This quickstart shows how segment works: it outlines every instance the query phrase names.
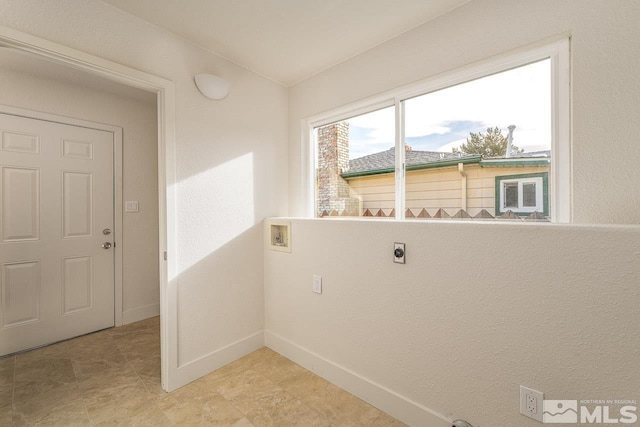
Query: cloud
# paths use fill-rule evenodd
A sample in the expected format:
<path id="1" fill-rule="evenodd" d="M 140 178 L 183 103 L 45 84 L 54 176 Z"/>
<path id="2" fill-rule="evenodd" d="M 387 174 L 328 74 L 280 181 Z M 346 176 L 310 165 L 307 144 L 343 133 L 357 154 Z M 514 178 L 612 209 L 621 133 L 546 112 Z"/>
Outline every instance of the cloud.
<path id="1" fill-rule="evenodd" d="M 514 144 L 528 151 L 549 150 L 551 137 L 550 114 L 550 60 L 539 62 L 413 98 L 405 101 L 405 141 L 415 149 L 440 151 L 447 151 L 465 141 L 470 132 L 484 131 L 488 127 L 499 127 L 506 134 L 508 125 L 515 124 Z M 351 159 L 393 147 L 395 138 L 393 106 L 349 119 Z"/>

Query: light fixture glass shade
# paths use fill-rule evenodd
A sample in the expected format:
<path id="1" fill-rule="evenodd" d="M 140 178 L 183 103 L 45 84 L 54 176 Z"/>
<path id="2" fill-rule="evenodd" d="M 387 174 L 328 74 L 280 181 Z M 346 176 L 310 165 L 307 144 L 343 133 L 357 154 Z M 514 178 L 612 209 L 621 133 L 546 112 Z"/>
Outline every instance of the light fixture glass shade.
<path id="1" fill-rule="evenodd" d="M 228 95 L 230 88 L 230 83 L 224 79 L 214 75 L 208 74 L 197 74 L 194 79 L 197 87 L 204 96 L 210 99 L 219 100 L 224 99 Z"/>

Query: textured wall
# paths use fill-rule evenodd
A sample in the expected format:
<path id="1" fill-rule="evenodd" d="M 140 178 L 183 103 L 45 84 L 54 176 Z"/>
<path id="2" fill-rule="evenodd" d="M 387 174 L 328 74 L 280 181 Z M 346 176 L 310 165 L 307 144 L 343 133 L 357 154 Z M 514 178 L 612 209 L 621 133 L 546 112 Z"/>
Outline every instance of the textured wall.
<path id="1" fill-rule="evenodd" d="M 176 95 L 177 249 L 178 265 L 178 359 L 182 366 L 262 330 L 264 322 L 262 230 L 260 224 L 264 217 L 285 214 L 287 205 L 287 90 L 280 86 L 98 0 L 63 0 L 52 2 L 36 0 L 0 0 L 0 24 L 114 61 L 174 81 Z M 193 75 L 204 72 L 215 73 L 231 82 L 231 93 L 224 101 L 216 102 L 204 98 L 194 85 Z"/>
<path id="2" fill-rule="evenodd" d="M 545 392 L 548 399 L 640 399 L 640 342 L 639 280 L 640 274 L 640 226 L 563 226 L 557 225 L 436 222 L 397 223 L 381 220 L 293 220 L 291 233 L 294 248 L 290 254 L 265 250 L 266 330 L 424 406 L 453 419 L 461 418 L 480 426 L 538 426 L 536 422 L 519 415 L 519 384 Z M 392 263 L 393 242 L 406 242 L 407 265 Z M 315 273 L 323 277 L 323 295 L 312 294 L 312 277 Z"/>

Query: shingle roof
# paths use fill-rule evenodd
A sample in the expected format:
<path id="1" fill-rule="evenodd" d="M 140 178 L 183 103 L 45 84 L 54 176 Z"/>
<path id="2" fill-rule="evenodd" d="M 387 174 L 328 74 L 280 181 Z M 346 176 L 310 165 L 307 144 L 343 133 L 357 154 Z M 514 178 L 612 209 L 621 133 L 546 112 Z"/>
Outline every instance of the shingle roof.
<path id="1" fill-rule="evenodd" d="M 395 147 L 391 149 L 354 159 L 350 160 L 348 170 L 342 171 L 343 175 L 349 176 L 358 175 L 367 175 L 368 172 L 375 173 L 373 172 L 393 171 L 395 168 Z M 478 155 L 472 155 L 457 153 L 430 151 L 409 150 L 405 152 L 405 159 L 407 168 L 423 165 L 436 165 L 441 162 L 447 164 L 452 161 L 460 160 L 461 161 L 480 161 L 481 157 Z M 543 151 L 526 152 L 511 156 L 511 159 L 528 158 L 550 158 L 550 150 Z M 505 157 L 494 157 L 489 160 L 496 160 L 505 159 Z"/>
<path id="2" fill-rule="evenodd" d="M 342 173 L 357 173 L 390 169 L 395 169 L 395 147 L 388 150 L 354 159 L 349 161 L 349 169 Z M 407 166 L 420 165 L 449 160 L 472 158 L 478 157 L 474 155 L 469 155 L 430 151 L 419 151 L 411 150 L 405 152 L 405 160 Z"/>

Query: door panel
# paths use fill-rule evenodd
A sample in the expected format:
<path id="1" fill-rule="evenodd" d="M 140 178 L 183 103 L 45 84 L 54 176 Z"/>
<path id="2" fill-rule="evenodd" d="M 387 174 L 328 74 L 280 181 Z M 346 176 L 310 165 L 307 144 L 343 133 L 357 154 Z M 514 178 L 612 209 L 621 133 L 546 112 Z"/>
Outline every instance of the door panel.
<path id="1" fill-rule="evenodd" d="M 93 278 L 92 257 L 69 257 L 63 258 L 63 265 L 62 269 L 63 275 L 62 281 L 63 285 L 64 300 L 64 306 L 63 313 L 66 314 L 81 310 L 90 309 L 93 305 Z"/>
<path id="2" fill-rule="evenodd" d="M 8 131 L 4 131 L 2 137 L 2 151 L 12 151 L 36 154 L 40 152 L 40 147 L 38 135 L 24 134 Z"/>
<path id="3" fill-rule="evenodd" d="M 38 169 L 13 167 L 2 167 L 1 179 L 2 183 L 1 197 L 2 211 L 2 219 L 1 223 L 2 231 L 2 241 L 4 242 L 39 239 L 39 209 L 40 182 Z"/>
<path id="4" fill-rule="evenodd" d="M 25 262 L 2 264 L 2 327 L 6 327 L 22 325 L 28 323 L 38 321 L 40 317 L 40 311 L 39 307 L 40 297 L 40 270 L 38 261 L 29 261 Z"/>
<path id="5" fill-rule="evenodd" d="M 103 249 L 101 244 L 113 241 L 102 233 L 104 228 L 114 229 L 113 157 L 114 147 L 113 134 L 109 132 L 15 116 L 0 113 L 0 131 L 2 135 L 0 151 L 0 265 L 2 269 L 0 288 L 0 355 L 6 354 L 66 339 L 114 325 L 114 248 Z"/>
<path id="6" fill-rule="evenodd" d="M 92 228 L 92 202 L 93 196 L 92 173 L 86 173 L 63 171 L 63 191 L 63 238 L 78 237 L 90 237 Z"/>

